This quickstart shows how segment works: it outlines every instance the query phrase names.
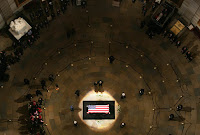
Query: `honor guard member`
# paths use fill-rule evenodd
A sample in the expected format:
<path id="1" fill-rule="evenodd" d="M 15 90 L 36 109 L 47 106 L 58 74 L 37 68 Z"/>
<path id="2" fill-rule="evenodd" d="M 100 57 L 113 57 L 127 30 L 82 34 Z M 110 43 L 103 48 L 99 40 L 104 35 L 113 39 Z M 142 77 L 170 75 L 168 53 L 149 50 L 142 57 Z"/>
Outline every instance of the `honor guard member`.
<path id="1" fill-rule="evenodd" d="M 103 82 L 104 81 L 100 80 L 98 82 L 99 86 L 102 86 Z"/>
<path id="2" fill-rule="evenodd" d="M 126 97 L 126 96 L 124 92 L 123 91 L 121 95 L 121 99 L 127 98 Z"/>
<path id="3" fill-rule="evenodd" d="M 177 107 L 177 111 L 181 111 L 183 108 L 183 107 L 180 103 Z"/>
<path id="4" fill-rule="evenodd" d="M 141 96 L 144 95 L 144 89 L 141 89 L 139 92 L 140 97 Z"/>
<path id="5" fill-rule="evenodd" d="M 77 121 L 72 122 L 74 123 L 74 126 L 77 126 L 78 125 Z"/>
<path id="6" fill-rule="evenodd" d="M 174 114 L 170 114 L 169 116 L 169 120 L 173 120 L 174 118 Z"/>
<path id="7" fill-rule="evenodd" d="M 122 128 L 126 125 L 123 121 L 120 126 Z"/>
<path id="8" fill-rule="evenodd" d="M 76 90 L 75 92 L 75 96 L 76 94 L 79 98 L 80 93 L 80 90 Z"/>

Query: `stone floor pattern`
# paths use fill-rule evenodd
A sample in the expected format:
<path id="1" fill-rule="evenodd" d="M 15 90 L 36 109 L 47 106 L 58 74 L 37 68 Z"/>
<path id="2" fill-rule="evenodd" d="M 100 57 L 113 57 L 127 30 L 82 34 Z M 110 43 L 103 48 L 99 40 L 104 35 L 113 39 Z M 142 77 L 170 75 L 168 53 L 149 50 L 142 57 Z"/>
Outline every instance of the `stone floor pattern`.
<path id="1" fill-rule="evenodd" d="M 27 92 L 33 93 L 37 88 L 41 90 L 40 81 L 43 79 L 47 80 L 47 85 L 49 88 L 50 92 L 42 91 L 45 98 L 45 116 L 46 132 L 50 135 L 144 135 L 200 135 L 200 82 L 200 70 L 197 58 L 189 64 L 180 52 L 181 48 L 178 49 L 167 40 L 158 35 L 154 39 L 149 39 L 145 33 L 145 29 L 141 30 L 139 27 L 140 21 L 144 18 L 141 14 L 142 4 L 138 1 L 134 4 L 129 1 L 124 1 L 120 8 L 112 7 L 112 0 L 90 0 L 86 9 L 78 7 L 70 7 L 66 14 L 62 15 L 54 20 L 47 29 L 42 30 L 41 37 L 34 46 L 26 50 L 24 55 L 19 63 L 13 65 L 9 71 L 10 79 L 8 83 L 4 84 L 4 88 L 1 91 L 0 98 L 4 101 L 0 103 L 0 134 L 5 135 L 13 135 L 24 134 L 23 121 L 23 116 L 21 112 L 26 106 L 27 102 L 22 102 L 21 100 Z M 103 132 L 96 132 L 87 127 L 80 119 L 78 115 L 79 110 L 78 106 L 79 102 L 86 93 L 94 88 L 93 83 L 99 79 L 104 80 L 103 89 L 106 90 L 117 100 L 121 107 L 121 111 L 114 125 L 109 131 Z M 74 37 L 67 39 L 66 30 L 71 27 L 75 27 L 76 33 Z M 31 87 L 23 86 L 23 78 L 29 78 L 31 81 Z M 58 75 L 52 85 L 48 80 L 49 74 Z M 111 54 L 116 58 L 113 64 L 109 63 L 108 58 Z M 183 111 L 177 112 L 175 107 L 179 104 L 183 105 Z M 169 121 L 168 117 L 171 113 L 175 114 L 175 121 Z M 145 88 L 145 95 L 139 96 L 138 92 L 141 88 Z M 126 93 L 127 97 L 124 101 L 120 99 L 122 91 Z M 76 97 L 74 93 L 78 88 L 80 91 L 80 97 Z M 126 127 L 120 129 L 120 122 L 126 122 Z M 74 105 L 76 111 L 70 112 L 70 105 Z M 57 83 L 61 89 L 57 92 L 54 87 Z M 78 120 L 78 127 L 74 127 L 73 120 Z M 187 44 L 188 40 L 184 40 L 182 44 Z M 6 121 L 9 119 L 13 120 L 10 122 Z"/>

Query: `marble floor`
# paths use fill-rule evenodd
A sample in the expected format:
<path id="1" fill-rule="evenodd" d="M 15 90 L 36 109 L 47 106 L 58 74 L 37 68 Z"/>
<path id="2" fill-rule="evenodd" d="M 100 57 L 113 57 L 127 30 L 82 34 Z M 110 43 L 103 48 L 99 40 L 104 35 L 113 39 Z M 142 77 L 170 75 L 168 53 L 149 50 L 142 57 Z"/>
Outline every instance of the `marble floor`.
<path id="1" fill-rule="evenodd" d="M 43 98 L 45 99 L 44 110 L 45 131 L 50 135 L 136 135 L 200 135 L 200 119 L 200 71 L 199 64 L 197 59 L 189 63 L 181 53 L 181 48 L 177 48 L 166 39 L 157 34 L 153 39 L 149 39 L 145 32 L 146 28 L 140 29 L 140 21 L 144 19 L 141 13 L 142 3 L 138 1 L 134 4 L 127 0 L 123 1 L 120 8 L 112 7 L 112 0 L 89 0 L 86 9 L 70 6 L 65 14 L 58 17 L 52 22 L 48 28 L 41 31 L 41 37 L 32 47 L 27 49 L 19 63 L 13 65 L 9 71 L 10 79 L 1 90 L 0 99 L 0 134 L 5 135 L 10 135 L 27 134 L 24 125 L 24 113 L 28 102 L 23 100 L 25 95 L 28 93 L 34 94 L 36 89 L 41 89 L 40 82 L 43 79 L 47 81 L 49 92 L 43 91 Z M 87 126 L 80 118 L 78 114 L 80 110 L 79 104 L 83 97 L 90 91 L 94 89 L 93 82 L 99 80 L 104 80 L 102 90 L 106 91 L 117 101 L 120 106 L 120 111 L 118 116 L 111 128 L 106 131 L 96 131 Z M 67 36 L 67 30 L 71 28 L 75 28 L 76 34 L 68 40 Z M 48 79 L 49 74 L 57 75 L 55 80 L 52 84 Z M 30 87 L 22 85 L 24 78 L 30 79 Z M 111 54 L 116 58 L 112 65 L 109 63 L 108 58 Z M 183 111 L 175 111 L 178 104 L 183 104 Z M 174 121 L 169 121 L 168 116 L 173 113 L 175 117 Z M 144 96 L 139 96 L 139 91 L 142 87 L 145 91 Z M 121 99 L 121 92 L 126 92 L 126 99 Z M 81 96 L 77 97 L 74 93 L 79 88 Z M 77 128 L 72 124 L 75 119 L 79 122 Z M 121 122 L 126 122 L 126 127 L 120 128 Z M 60 89 L 57 92 L 54 88 L 57 83 Z M 73 112 L 69 110 L 72 104 L 75 109 Z M 187 40 L 183 40 L 183 45 L 188 44 Z M 199 40 L 194 37 L 190 40 Z"/>

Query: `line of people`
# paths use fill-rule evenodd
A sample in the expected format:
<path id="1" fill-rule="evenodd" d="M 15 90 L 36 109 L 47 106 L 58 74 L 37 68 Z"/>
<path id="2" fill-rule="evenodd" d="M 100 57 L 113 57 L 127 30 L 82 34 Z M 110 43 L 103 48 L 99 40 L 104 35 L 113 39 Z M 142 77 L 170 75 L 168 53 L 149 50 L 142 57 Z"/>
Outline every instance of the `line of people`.
<path id="1" fill-rule="evenodd" d="M 147 5 L 148 1 L 144 0 L 143 3 L 142 10 L 142 14 L 145 16 L 147 12 L 147 8 L 148 6 Z M 157 7 L 158 6 L 156 2 L 153 1 L 151 4 L 151 12 L 154 12 Z M 136 0 L 132 0 L 132 3 L 135 3 Z"/>
<path id="2" fill-rule="evenodd" d="M 8 53 L 5 51 L 0 52 L 0 81 L 5 82 L 9 80 L 9 74 L 6 73 L 6 71 L 10 69 L 12 64 L 14 64 L 20 61 L 21 57 L 24 53 L 24 50 L 29 47 L 31 47 L 34 43 L 36 41 L 40 38 L 40 30 L 46 27 L 46 29 L 49 25 L 49 21 L 48 17 L 52 18 L 53 19 L 55 18 L 54 7 L 55 7 L 54 2 L 56 1 L 49 0 L 45 1 L 41 1 L 43 2 L 41 4 L 39 0 L 37 4 L 36 11 L 32 11 L 29 15 L 31 20 L 33 24 L 32 29 L 27 32 L 22 38 L 18 40 L 14 40 L 12 44 L 13 52 L 13 53 L 6 54 Z M 58 16 L 59 16 L 61 11 L 62 11 L 64 15 L 66 8 L 67 10 L 67 5 L 70 5 L 70 1 L 68 0 L 60 0 L 60 6 L 61 8 L 56 9 L 57 15 Z M 70 38 L 71 36 L 75 34 L 75 29 L 73 28 L 67 32 L 67 37 Z M 85 8 L 87 2 L 84 0 L 80 3 L 82 3 Z M 75 0 L 72 0 L 71 3 L 73 5 L 75 4 Z M 43 6 L 38 6 L 38 5 L 42 5 Z M 34 8 L 33 8 L 34 10 L 36 9 Z"/>
<path id="3" fill-rule="evenodd" d="M 20 61 L 21 56 L 24 54 L 24 50 L 29 47 L 33 45 L 35 41 L 36 41 L 40 38 L 39 31 L 38 27 L 36 25 L 34 28 L 28 31 L 25 35 L 25 36 L 18 40 L 14 40 L 12 44 L 12 47 L 13 51 L 8 53 L 5 51 L 0 52 L 0 81 L 8 81 L 10 75 L 6 74 L 6 71 L 10 69 L 12 64 L 14 64 Z"/>
<path id="4" fill-rule="evenodd" d="M 175 45 L 178 49 L 181 45 L 181 41 L 179 40 L 178 39 L 176 36 L 169 32 L 167 32 L 166 29 L 163 33 L 163 37 L 164 39 L 167 35 L 169 40 L 170 40 L 171 44 L 174 44 L 175 42 Z M 181 50 L 181 53 L 185 55 L 186 58 L 189 62 L 193 60 L 193 57 L 191 52 L 187 50 L 189 49 L 185 46 L 183 46 Z"/>
<path id="5" fill-rule="evenodd" d="M 38 98 L 39 95 L 40 97 L 39 96 L 37 103 L 34 99 L 33 101 L 33 95 L 31 94 L 27 94 L 26 96 L 26 100 L 27 98 L 30 102 L 28 104 L 29 118 L 30 119 L 26 121 L 28 122 L 27 124 L 29 128 L 29 132 L 32 134 L 37 134 L 44 135 L 45 133 L 43 125 L 44 123 L 42 116 L 42 109 L 43 101 L 44 101 L 42 97 L 43 95 L 41 91 L 40 90 L 36 90 L 36 94 Z M 28 79 L 24 79 L 24 83 L 27 85 L 31 84 L 30 83 Z"/>
<path id="6" fill-rule="evenodd" d="M 30 102 L 28 106 L 29 113 L 30 117 L 30 121 L 29 119 L 30 125 L 29 132 L 32 134 L 36 134 L 36 133 L 41 135 L 45 135 L 45 131 L 43 126 L 44 122 L 43 118 L 42 117 L 42 108 L 41 110 L 42 103 L 43 101 L 41 97 L 40 99 L 39 97 L 38 102 L 34 101 Z"/>
<path id="7" fill-rule="evenodd" d="M 44 101 L 42 97 L 43 97 L 43 95 L 41 91 L 40 90 L 36 90 L 35 93 L 37 97 L 39 97 L 37 102 L 33 100 L 33 95 L 29 93 L 29 94 L 26 95 L 26 100 L 27 98 L 30 102 L 28 106 L 29 114 L 30 118 L 28 122 L 29 122 L 29 132 L 32 134 L 37 134 L 44 135 L 45 133 L 43 125 L 44 125 L 44 121 L 42 117 L 42 111 L 43 101 Z M 41 86 L 43 90 L 45 90 L 47 89 L 46 82 L 45 80 L 41 80 Z M 53 74 L 50 74 L 48 78 L 51 83 L 55 80 L 55 78 Z M 24 85 L 30 85 L 30 83 L 29 79 L 25 78 L 24 81 Z M 59 86 L 56 83 L 57 87 Z"/>
<path id="8" fill-rule="evenodd" d="M 56 16 L 60 16 L 61 12 L 64 14 L 67 9 L 67 5 L 68 7 L 70 4 L 70 0 L 59 0 L 59 3 L 58 1 L 49 0 L 45 1 L 38 1 L 37 5 L 40 5 L 35 8 L 37 8 L 36 11 L 32 11 L 29 15 L 32 22 L 34 23 L 39 22 L 39 25 L 42 27 L 47 27 L 49 25 L 49 18 L 51 18 L 50 20 L 53 19 L 51 20 L 55 19 Z M 85 8 L 87 4 L 87 1 L 85 0 L 81 0 L 82 9 L 83 8 Z M 76 5 L 76 0 L 71 0 L 71 6 Z"/>

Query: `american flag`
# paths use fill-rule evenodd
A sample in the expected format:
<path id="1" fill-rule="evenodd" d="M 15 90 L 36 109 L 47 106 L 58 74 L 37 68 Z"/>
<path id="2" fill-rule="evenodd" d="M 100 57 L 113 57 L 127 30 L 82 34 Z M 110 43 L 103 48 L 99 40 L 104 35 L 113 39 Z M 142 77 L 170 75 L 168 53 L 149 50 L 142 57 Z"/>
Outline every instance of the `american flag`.
<path id="1" fill-rule="evenodd" d="M 94 113 L 103 113 L 110 114 L 109 109 L 109 104 L 105 105 L 88 105 L 87 108 L 88 106 L 88 110 L 87 114 Z"/>

